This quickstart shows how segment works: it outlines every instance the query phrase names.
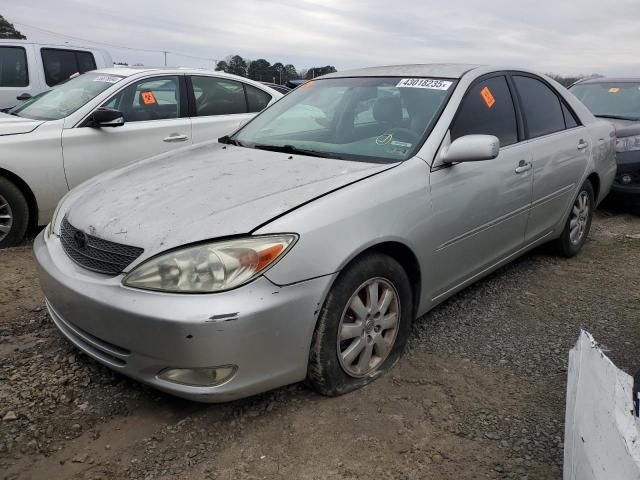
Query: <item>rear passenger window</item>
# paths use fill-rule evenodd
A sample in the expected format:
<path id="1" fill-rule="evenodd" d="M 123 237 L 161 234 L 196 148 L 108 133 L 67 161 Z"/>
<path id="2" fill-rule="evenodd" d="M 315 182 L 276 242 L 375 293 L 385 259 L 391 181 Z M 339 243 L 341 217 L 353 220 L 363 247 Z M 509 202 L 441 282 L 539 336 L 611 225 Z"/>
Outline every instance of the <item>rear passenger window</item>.
<path id="1" fill-rule="evenodd" d="M 481 81 L 470 88 L 464 98 L 451 127 L 451 141 L 466 135 L 477 134 L 493 135 L 499 138 L 501 147 L 513 144 L 518 141 L 516 114 L 509 88 L 505 76 L 500 76 Z"/>
<path id="2" fill-rule="evenodd" d="M 95 59 L 90 52 L 61 49 L 42 48 L 41 52 L 46 82 L 48 86 L 54 86 L 67 79 L 77 73 L 81 74 L 96 69 Z"/>
<path id="3" fill-rule="evenodd" d="M 0 87 L 24 87 L 29 85 L 26 53 L 24 48 L 20 47 L 0 47 Z"/>
<path id="4" fill-rule="evenodd" d="M 247 103 L 244 90 L 242 83 L 215 77 L 199 76 L 191 76 L 194 93 L 196 113 L 197 116 L 226 115 L 230 114 L 247 113 Z"/>
<path id="5" fill-rule="evenodd" d="M 567 129 L 572 128 L 574 128 L 580 125 L 574 114 L 573 114 L 565 104 L 566 103 L 562 102 L 562 109 L 564 117 L 565 123 L 565 125 Z"/>
<path id="6" fill-rule="evenodd" d="M 245 84 L 248 102 L 249 112 L 258 112 L 264 109 L 270 102 L 272 97 L 267 93 L 257 88 L 250 85 Z"/>
<path id="7" fill-rule="evenodd" d="M 515 75 L 513 78 L 519 93 L 529 135 L 530 138 L 534 138 L 560 131 L 565 129 L 565 122 L 562 110 L 561 102 L 555 92 L 543 82 L 534 78 Z"/>

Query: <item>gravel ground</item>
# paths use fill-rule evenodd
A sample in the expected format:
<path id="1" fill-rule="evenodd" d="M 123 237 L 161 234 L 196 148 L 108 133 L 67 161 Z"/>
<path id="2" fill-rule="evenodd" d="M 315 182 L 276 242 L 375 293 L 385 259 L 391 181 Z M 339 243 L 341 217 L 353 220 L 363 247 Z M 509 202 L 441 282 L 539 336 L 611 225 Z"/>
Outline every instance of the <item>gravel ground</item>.
<path id="1" fill-rule="evenodd" d="M 318 396 L 299 384 L 225 405 L 201 405 L 166 396 L 109 371 L 70 346 L 52 326 L 44 307 L 29 246 L 0 251 L 0 478 L 147 479 L 189 478 L 219 479 L 298 478 L 358 479 L 373 476 L 392 479 L 475 479 L 480 478 L 561 479 L 564 400 L 568 351 L 577 339 L 580 327 L 587 327 L 619 366 L 633 373 L 640 365 L 640 218 L 609 210 L 597 213 L 586 249 L 576 259 L 559 259 L 540 248 L 462 292 L 416 322 L 408 352 L 393 371 L 365 389 L 334 400 Z"/>

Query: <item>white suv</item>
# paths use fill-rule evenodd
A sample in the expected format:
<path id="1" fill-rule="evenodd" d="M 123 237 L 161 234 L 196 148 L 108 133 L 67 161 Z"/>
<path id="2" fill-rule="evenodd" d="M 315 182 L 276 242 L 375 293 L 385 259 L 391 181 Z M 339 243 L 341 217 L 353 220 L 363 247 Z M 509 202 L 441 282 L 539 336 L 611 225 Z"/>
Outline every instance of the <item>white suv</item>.
<path id="1" fill-rule="evenodd" d="M 39 95 L 0 115 L 0 248 L 16 245 L 22 240 L 28 227 L 46 224 L 50 219 L 57 203 L 67 191 L 100 172 L 138 160 L 189 145 L 215 139 L 231 133 L 242 123 L 283 95 L 257 82 L 220 72 L 191 69 L 159 69 L 111 68 L 88 72 L 71 79 Z"/>
<path id="2" fill-rule="evenodd" d="M 53 87 L 74 75 L 102 68 L 109 68 L 113 66 L 113 62 L 109 53 L 105 50 L 93 47 L 49 44 L 41 44 L 23 40 L 0 40 L 0 109 L 4 109 L 15 105 Z"/>

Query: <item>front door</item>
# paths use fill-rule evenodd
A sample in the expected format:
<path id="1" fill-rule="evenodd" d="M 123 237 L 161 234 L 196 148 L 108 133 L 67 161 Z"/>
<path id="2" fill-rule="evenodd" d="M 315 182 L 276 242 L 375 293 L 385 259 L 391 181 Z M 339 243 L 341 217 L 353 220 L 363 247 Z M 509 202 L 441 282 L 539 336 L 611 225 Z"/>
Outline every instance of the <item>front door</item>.
<path id="1" fill-rule="evenodd" d="M 153 77 L 137 81 L 115 94 L 103 106 L 119 110 L 123 113 L 125 124 L 119 127 L 105 127 L 99 128 L 84 126 L 64 129 L 62 137 L 64 164 L 68 185 L 72 188 L 101 172 L 191 144 L 191 121 L 186 115 L 185 96 L 182 91 L 184 84 L 183 76 L 171 76 Z"/>
<path id="2" fill-rule="evenodd" d="M 450 141 L 468 134 L 484 134 L 497 136 L 501 146 L 498 157 L 492 160 L 435 166 L 429 176 L 433 211 L 433 231 L 436 239 L 433 255 L 433 271 L 428 273 L 439 287 L 433 293 L 434 302 L 445 296 L 461 284 L 481 274 L 488 268 L 522 248 L 529 211 L 533 178 L 530 145 L 522 139 L 509 86 L 504 74 L 480 80 L 470 87 L 450 128 Z"/>

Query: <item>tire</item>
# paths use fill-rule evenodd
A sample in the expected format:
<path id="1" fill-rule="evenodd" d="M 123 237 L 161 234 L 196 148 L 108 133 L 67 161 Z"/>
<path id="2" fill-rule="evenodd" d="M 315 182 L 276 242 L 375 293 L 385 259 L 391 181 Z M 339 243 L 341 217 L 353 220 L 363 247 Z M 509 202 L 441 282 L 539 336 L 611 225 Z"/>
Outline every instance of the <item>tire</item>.
<path id="1" fill-rule="evenodd" d="M 317 392 L 329 396 L 338 396 L 355 390 L 371 382 L 393 367 L 400 357 L 406 345 L 410 332 L 414 313 L 412 288 L 406 272 L 395 259 L 379 253 L 369 253 L 358 259 L 344 270 L 335 281 L 320 312 L 319 318 L 313 335 L 308 365 L 307 382 Z M 379 302 L 370 302 L 374 291 L 378 294 Z M 345 339 L 339 342 L 338 331 L 343 332 Z M 366 363 L 363 356 L 371 356 Z M 380 307 L 372 309 L 371 304 Z"/>
<path id="2" fill-rule="evenodd" d="M 0 249 L 18 245 L 24 238 L 29 222 L 29 210 L 27 201 L 21 191 L 11 182 L 4 177 L 0 177 Z"/>
<path id="3" fill-rule="evenodd" d="M 572 257 L 578 254 L 586 242 L 591 226 L 593 215 L 593 211 L 595 207 L 594 192 L 591 182 L 586 180 L 579 190 L 572 206 L 571 211 L 561 235 L 555 242 L 555 246 L 558 253 L 566 257 Z"/>

